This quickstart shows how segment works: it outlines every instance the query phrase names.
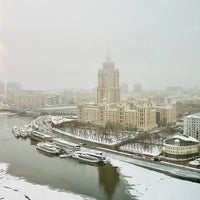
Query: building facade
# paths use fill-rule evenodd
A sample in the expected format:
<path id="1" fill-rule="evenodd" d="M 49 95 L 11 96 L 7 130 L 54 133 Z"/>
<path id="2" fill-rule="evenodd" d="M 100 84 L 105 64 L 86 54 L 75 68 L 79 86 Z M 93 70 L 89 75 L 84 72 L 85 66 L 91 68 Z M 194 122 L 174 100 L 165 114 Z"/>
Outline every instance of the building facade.
<path id="1" fill-rule="evenodd" d="M 169 103 L 165 103 L 162 105 L 157 105 L 156 108 L 156 120 L 157 124 L 164 126 L 169 125 L 175 124 L 176 122 L 176 102 L 167 102 Z"/>
<path id="2" fill-rule="evenodd" d="M 199 141 L 196 139 L 190 136 L 182 135 L 177 135 L 175 136 L 174 136 L 165 140 L 164 141 L 164 156 L 169 158 L 176 159 L 189 159 L 199 155 L 198 149 L 199 147 Z"/>
<path id="3" fill-rule="evenodd" d="M 184 118 L 184 126 L 183 124 L 184 128 L 183 126 L 184 130 L 184 134 L 190 136 L 191 136 L 197 139 L 198 140 L 200 140 L 200 113 L 197 113 L 189 115 L 185 117 Z"/>
<path id="4" fill-rule="evenodd" d="M 77 114 L 78 118 L 79 121 L 85 123 L 91 123 L 97 125 L 103 126 L 104 127 L 107 125 L 112 125 L 115 127 L 136 130 L 146 131 L 151 129 L 157 127 L 156 120 L 156 112 L 154 108 L 150 106 L 145 105 L 141 106 L 142 105 L 137 105 L 136 108 L 132 109 L 127 105 L 125 104 L 118 104 L 114 109 L 112 106 L 104 104 L 105 105 L 97 105 L 93 104 L 93 105 L 82 102 L 82 103 L 78 104 Z"/>
<path id="5" fill-rule="evenodd" d="M 99 70 L 98 75 L 97 99 L 97 103 L 90 104 L 85 102 L 86 101 L 81 101 L 77 106 L 77 117 L 79 122 L 87 123 L 91 123 L 97 125 L 104 126 L 109 125 L 114 126 L 120 128 L 140 130 L 145 131 L 157 127 L 156 120 L 156 109 L 153 108 L 152 105 L 142 104 L 144 105 L 136 105 L 132 106 L 129 104 L 120 102 L 120 96 L 119 75 L 119 71 L 115 68 L 114 64 L 111 60 L 110 56 L 108 55 L 105 62 L 103 64 L 103 68 Z"/>
<path id="6" fill-rule="evenodd" d="M 14 94 L 12 100 L 14 101 L 12 103 L 14 108 L 17 109 L 30 109 L 43 108 L 46 104 L 46 96 L 43 94 L 39 92 L 23 92 L 19 94 Z"/>

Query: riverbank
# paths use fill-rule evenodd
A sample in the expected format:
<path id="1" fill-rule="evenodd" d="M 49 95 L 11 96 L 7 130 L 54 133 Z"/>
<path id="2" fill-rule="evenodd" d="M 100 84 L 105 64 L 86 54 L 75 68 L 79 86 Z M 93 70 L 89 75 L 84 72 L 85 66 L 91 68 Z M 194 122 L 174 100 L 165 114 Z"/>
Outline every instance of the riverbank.
<path id="1" fill-rule="evenodd" d="M 90 143 L 91 144 L 87 147 L 92 147 L 92 144 L 95 144 L 96 146 L 95 148 L 101 149 L 102 151 L 111 153 L 119 155 L 123 157 L 128 158 L 128 162 L 138 166 L 160 172 L 174 177 L 183 179 L 195 182 L 200 183 L 200 169 L 189 167 L 182 165 L 175 164 L 168 162 L 164 161 L 166 162 L 155 161 L 149 158 L 144 158 L 137 154 L 131 153 L 133 154 L 126 153 L 120 150 L 116 151 L 113 144 L 111 145 L 107 144 L 102 144 L 97 142 L 93 142 L 93 140 L 85 138 L 85 139 L 79 137 L 74 134 L 67 133 L 57 128 L 52 128 L 52 131 L 58 133 L 56 134 L 65 135 L 74 138 L 78 141 L 81 142 L 86 141 Z M 41 124 L 45 120 L 40 117 L 35 120 L 37 120 L 38 119 L 37 124 Z"/>
<path id="2" fill-rule="evenodd" d="M 68 194 L 75 194 L 74 200 L 77 194 L 79 196 L 85 195 L 100 200 L 122 200 L 136 199 L 139 200 L 160 199 L 165 200 L 171 199 L 178 200 L 180 199 L 185 200 L 191 199 L 198 200 L 200 195 L 199 184 L 193 182 L 175 178 L 152 170 L 129 163 L 129 160 L 134 160 L 132 158 L 128 159 L 125 155 L 119 155 L 107 153 L 105 154 L 109 156 L 111 164 L 106 165 L 103 167 L 96 167 L 79 163 L 72 159 L 60 159 L 57 157 L 50 157 L 40 154 L 36 151 L 35 146 L 29 139 L 16 139 L 11 132 L 11 128 L 15 125 L 19 127 L 29 124 L 32 119 L 28 118 L 13 116 L 1 115 L 0 120 L 4 123 L 0 123 L 0 139 L 3 141 L 0 146 L 0 162 L 9 163 L 8 173 L 17 180 L 24 180 L 24 182 L 28 182 L 36 188 L 36 190 L 30 188 L 31 191 L 36 192 L 32 196 L 23 189 L 23 193 L 34 200 L 40 199 L 39 200 L 48 198 L 50 200 L 59 199 L 63 200 L 59 196 L 49 194 L 43 190 L 37 189 L 37 185 L 47 188 L 56 192 L 62 192 Z M 19 187 L 13 187 L 15 189 L 22 191 Z M 45 196 L 38 197 L 35 195 L 43 195 L 43 192 Z M 2 191 L 4 190 L 10 191 L 10 189 L 3 188 Z M 17 199 L 17 192 L 15 198 L 11 197 L 10 199 Z M 67 136 L 61 136 L 67 140 L 68 140 Z M 3 185 L 4 181 L 0 181 L 0 185 Z M 0 198 L 2 193 L 0 187 Z M 131 197 L 127 197 L 130 192 Z M 11 185 L 7 184 L 6 186 L 10 187 Z M 66 196 L 66 199 L 71 199 Z M 23 200 L 25 200 L 23 195 Z"/>

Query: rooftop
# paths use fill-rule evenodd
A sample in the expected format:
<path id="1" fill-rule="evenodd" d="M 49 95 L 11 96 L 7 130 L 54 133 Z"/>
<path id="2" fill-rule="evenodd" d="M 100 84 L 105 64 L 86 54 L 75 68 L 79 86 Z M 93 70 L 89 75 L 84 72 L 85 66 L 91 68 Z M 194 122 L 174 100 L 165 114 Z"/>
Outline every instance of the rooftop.
<path id="1" fill-rule="evenodd" d="M 186 116 L 186 118 L 199 118 L 200 120 L 200 113 L 196 113 Z"/>
<path id="2" fill-rule="evenodd" d="M 169 138 L 164 141 L 165 142 L 170 139 L 176 139 L 174 140 L 178 139 L 186 142 L 193 142 L 198 143 L 200 142 L 196 139 L 190 136 L 184 135 L 177 135 L 173 136 Z"/>

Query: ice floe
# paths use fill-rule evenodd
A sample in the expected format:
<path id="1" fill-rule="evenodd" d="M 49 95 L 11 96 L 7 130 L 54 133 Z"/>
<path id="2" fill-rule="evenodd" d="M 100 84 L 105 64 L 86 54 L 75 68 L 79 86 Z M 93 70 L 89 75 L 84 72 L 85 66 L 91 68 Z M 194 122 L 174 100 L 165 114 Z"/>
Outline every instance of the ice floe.
<path id="1" fill-rule="evenodd" d="M 199 200 L 200 196 L 200 184 L 192 182 L 174 178 L 157 172 L 139 167 L 132 164 L 128 163 L 115 159 L 109 159 L 113 165 L 119 168 L 120 172 L 123 176 L 127 183 L 128 190 L 131 195 L 137 199 L 142 200 L 148 200 L 152 199 L 157 200 L 167 200 L 171 199 L 176 200 L 189 200 L 187 199 Z"/>

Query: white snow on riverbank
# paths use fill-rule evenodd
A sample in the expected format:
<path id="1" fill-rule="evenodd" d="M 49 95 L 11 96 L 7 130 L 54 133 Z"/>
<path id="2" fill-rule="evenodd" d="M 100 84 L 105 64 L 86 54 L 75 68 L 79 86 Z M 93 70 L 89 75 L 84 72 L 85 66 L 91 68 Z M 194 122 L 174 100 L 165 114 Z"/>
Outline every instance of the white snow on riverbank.
<path id="1" fill-rule="evenodd" d="M 8 165 L 3 163 L 0 163 L 0 199 L 7 200 L 45 200 L 43 199 L 53 200 L 57 199 L 62 200 L 94 200 L 94 198 L 87 197 L 75 194 L 68 192 L 63 192 L 51 189 L 46 186 L 36 185 L 27 182 L 23 179 L 9 175 L 7 172 Z"/>
<path id="2" fill-rule="evenodd" d="M 111 159 L 111 164 L 119 168 L 120 172 L 124 177 L 124 179 L 128 182 L 129 192 L 131 195 L 136 197 L 136 199 L 143 200 L 152 200 L 150 199 L 159 200 L 167 200 L 171 199 L 176 200 L 186 200 L 190 199 L 195 200 L 200 200 L 200 184 L 188 181 L 178 179 L 150 170 L 139 167 L 132 164 L 121 161 L 115 159 Z"/>
<path id="3" fill-rule="evenodd" d="M 99 134 L 96 134 L 96 131 L 92 132 L 89 130 L 83 132 L 79 130 L 79 132 L 73 133 L 68 132 L 61 130 L 57 128 L 52 128 L 52 130 L 58 133 L 75 138 L 79 139 L 96 143 L 101 144 L 103 144 L 111 146 L 115 145 L 122 142 L 123 140 L 127 140 L 129 138 L 133 138 L 134 136 L 134 134 L 130 135 L 131 133 L 129 135 L 127 134 L 122 133 L 118 135 L 117 134 L 113 135 L 110 135 L 109 138 L 106 136 L 105 135 L 103 136 Z"/>

